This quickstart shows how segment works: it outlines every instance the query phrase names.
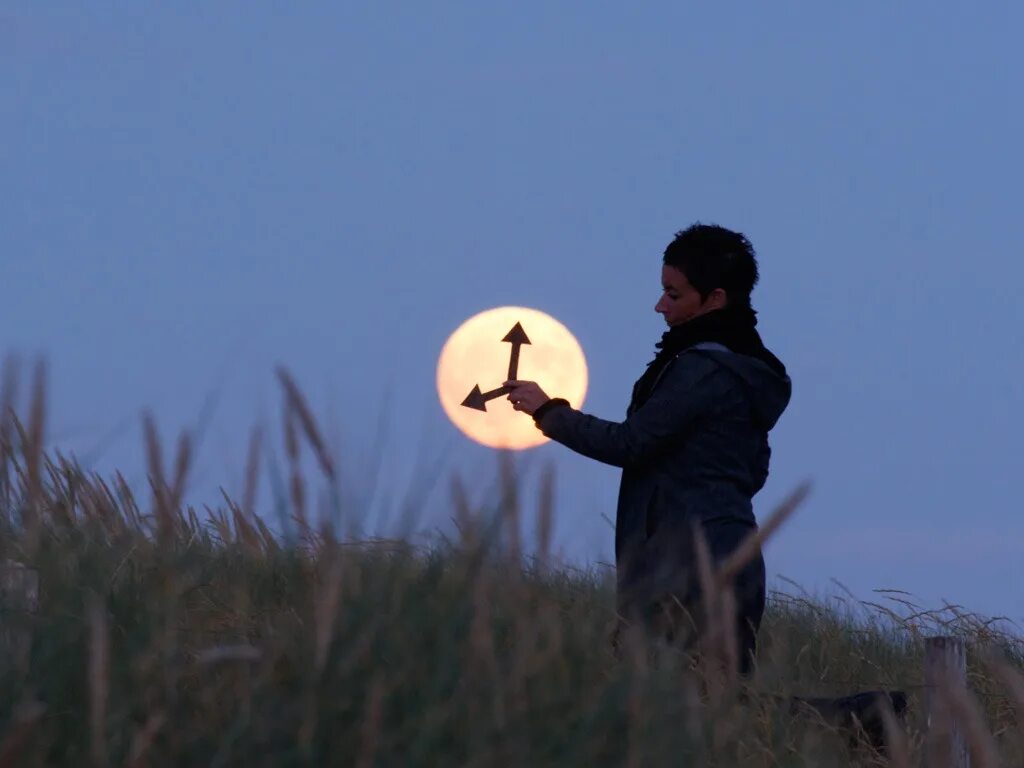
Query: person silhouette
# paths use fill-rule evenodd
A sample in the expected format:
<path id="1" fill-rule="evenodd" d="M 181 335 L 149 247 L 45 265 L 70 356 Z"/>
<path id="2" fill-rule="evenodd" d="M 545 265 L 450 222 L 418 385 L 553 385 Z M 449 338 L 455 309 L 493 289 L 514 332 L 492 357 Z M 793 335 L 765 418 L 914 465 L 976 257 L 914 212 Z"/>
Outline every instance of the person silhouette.
<path id="1" fill-rule="evenodd" d="M 690 647 L 702 630 L 702 595 L 697 570 L 696 531 L 704 536 L 713 565 L 721 562 L 758 528 L 751 501 L 767 480 L 771 453 L 768 435 L 790 402 L 792 385 L 784 364 L 762 344 L 750 295 L 760 276 L 755 251 L 746 236 L 717 225 L 697 223 L 679 232 L 663 252 L 662 293 L 654 308 L 670 326 L 656 345 L 657 353 L 634 386 L 624 421 L 610 421 L 576 410 L 563 398 L 549 396 L 534 381 L 506 380 L 513 408 L 530 415 L 545 436 L 586 457 L 621 468 L 615 527 L 616 599 L 620 626 L 636 626 L 649 636 Z M 730 621 L 739 653 L 739 673 L 750 674 L 766 598 L 764 558 L 759 548 L 733 581 L 736 614 Z"/>

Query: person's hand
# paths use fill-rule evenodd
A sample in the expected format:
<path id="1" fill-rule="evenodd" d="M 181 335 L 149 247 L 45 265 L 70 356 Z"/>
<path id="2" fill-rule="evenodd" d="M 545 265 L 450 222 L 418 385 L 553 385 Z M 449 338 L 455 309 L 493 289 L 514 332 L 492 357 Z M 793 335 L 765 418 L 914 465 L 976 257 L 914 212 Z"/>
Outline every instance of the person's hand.
<path id="1" fill-rule="evenodd" d="M 532 416 L 538 408 L 551 398 L 533 381 L 507 380 L 502 385 L 512 388 L 508 395 L 508 399 L 513 405 L 514 410 L 522 411 Z"/>

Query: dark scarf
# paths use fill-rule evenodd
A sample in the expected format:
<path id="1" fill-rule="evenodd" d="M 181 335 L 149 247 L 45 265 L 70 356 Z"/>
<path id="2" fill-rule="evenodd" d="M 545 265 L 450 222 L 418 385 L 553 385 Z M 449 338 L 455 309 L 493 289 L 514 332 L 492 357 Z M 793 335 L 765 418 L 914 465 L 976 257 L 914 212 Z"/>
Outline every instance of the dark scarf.
<path id="1" fill-rule="evenodd" d="M 787 373 L 782 362 L 765 347 L 756 328 L 757 320 L 755 310 L 749 307 L 726 308 L 715 310 L 668 329 L 656 345 L 658 352 L 634 387 L 632 407 L 638 407 L 649 398 L 655 382 L 664 367 L 682 351 L 702 342 L 715 342 L 725 346 L 735 353 L 748 355 L 761 360 L 782 375 Z"/>

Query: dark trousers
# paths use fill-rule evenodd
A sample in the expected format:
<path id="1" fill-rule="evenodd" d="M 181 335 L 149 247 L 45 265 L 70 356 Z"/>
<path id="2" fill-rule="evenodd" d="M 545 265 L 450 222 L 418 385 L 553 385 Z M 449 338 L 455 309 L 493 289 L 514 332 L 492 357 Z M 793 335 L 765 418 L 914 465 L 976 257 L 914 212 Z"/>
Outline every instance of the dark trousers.
<path id="1" fill-rule="evenodd" d="M 698 638 L 708 631 L 705 607 L 696 565 L 697 557 L 693 537 L 676 534 L 666 546 L 651 546 L 646 551 L 648 560 L 619 582 L 619 614 L 626 624 L 638 627 L 646 637 L 693 653 Z M 766 574 L 763 555 L 759 552 L 741 571 L 732 583 L 736 613 L 731 617 L 725 617 L 725 631 L 732 632 L 738 654 L 739 673 L 747 677 L 751 673 L 757 644 L 757 633 L 763 616 L 766 599 Z M 713 568 L 719 567 L 756 528 L 751 524 L 735 521 L 717 521 L 703 524 L 701 529 L 708 547 Z M 612 640 L 617 647 L 623 628 L 620 624 Z"/>

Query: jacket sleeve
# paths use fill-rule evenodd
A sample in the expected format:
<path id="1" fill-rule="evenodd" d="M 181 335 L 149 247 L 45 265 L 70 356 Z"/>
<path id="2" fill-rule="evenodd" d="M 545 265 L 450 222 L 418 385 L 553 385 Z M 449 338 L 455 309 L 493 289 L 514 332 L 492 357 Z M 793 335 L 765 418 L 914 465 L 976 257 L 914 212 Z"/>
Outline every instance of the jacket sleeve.
<path id="1" fill-rule="evenodd" d="M 683 353 L 669 365 L 650 398 L 623 422 L 608 421 L 589 415 L 565 405 L 547 409 L 536 421 L 537 427 L 548 437 L 585 456 L 618 467 L 623 467 L 643 461 L 659 453 L 676 439 L 696 418 L 711 411 L 729 383 L 729 374 L 711 358 L 699 353 Z"/>

